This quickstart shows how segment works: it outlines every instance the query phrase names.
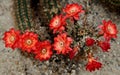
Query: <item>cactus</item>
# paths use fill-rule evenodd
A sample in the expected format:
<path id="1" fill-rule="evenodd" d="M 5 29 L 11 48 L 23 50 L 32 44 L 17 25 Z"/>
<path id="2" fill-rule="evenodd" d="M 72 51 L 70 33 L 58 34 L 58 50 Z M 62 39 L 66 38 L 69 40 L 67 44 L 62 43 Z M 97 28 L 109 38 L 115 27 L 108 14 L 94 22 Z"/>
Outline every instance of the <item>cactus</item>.
<path id="1" fill-rule="evenodd" d="M 120 6 L 120 0 L 108 0 L 110 3 L 111 4 L 115 6 Z"/>
<path id="2" fill-rule="evenodd" d="M 16 24 L 19 29 L 22 31 L 20 32 L 24 32 L 26 29 L 30 29 L 32 25 L 31 22 L 32 17 L 31 14 L 30 10 L 31 12 L 30 5 L 30 0 L 15 0 L 14 3 L 14 8 L 15 20 L 17 24 Z"/>
<path id="3" fill-rule="evenodd" d="M 62 2 L 61 4 L 60 2 L 62 1 L 58 0 L 14 0 L 14 15 L 17 28 L 19 28 L 20 31 L 23 32 L 26 30 L 33 30 L 35 32 L 36 29 L 39 30 L 38 28 L 39 28 L 38 26 L 42 25 L 46 25 L 48 24 L 50 19 L 55 15 L 53 14 L 58 14 L 60 11 Z M 42 24 L 37 24 L 37 22 L 39 22 Z"/>
<path id="4" fill-rule="evenodd" d="M 120 13 L 120 0 L 102 0 L 100 1 L 104 3 L 102 4 L 106 4 L 104 5 L 108 6 L 109 10 L 111 11 L 115 11 L 119 13 Z"/>
<path id="5" fill-rule="evenodd" d="M 120 0 L 101 0 L 101 1 L 114 6 L 120 6 Z"/>

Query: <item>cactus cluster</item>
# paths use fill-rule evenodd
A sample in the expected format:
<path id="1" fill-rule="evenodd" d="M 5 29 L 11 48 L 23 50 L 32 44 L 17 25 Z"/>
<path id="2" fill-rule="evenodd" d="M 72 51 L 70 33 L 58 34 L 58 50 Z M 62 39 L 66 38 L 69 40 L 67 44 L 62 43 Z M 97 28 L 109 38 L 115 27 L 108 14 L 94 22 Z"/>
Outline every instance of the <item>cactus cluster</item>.
<path id="1" fill-rule="evenodd" d="M 61 8 L 62 4 L 61 4 L 60 0 L 18 0 L 13 2 L 15 6 L 14 6 L 16 25 L 19 29 L 20 30 L 17 30 L 13 28 L 8 31 L 5 32 L 4 35 L 3 39 L 5 43 L 5 46 L 13 49 L 14 50 L 15 48 L 19 49 L 23 52 L 27 52 L 29 54 L 34 56 L 36 60 L 44 61 L 49 60 L 50 66 L 53 66 L 53 70 L 57 72 L 61 67 L 68 72 L 77 67 L 81 67 L 81 66 L 86 64 L 85 69 L 91 72 L 97 70 L 98 70 L 102 67 L 102 63 L 98 61 L 96 55 L 100 50 L 104 52 L 108 52 L 111 48 L 110 44 L 112 40 L 117 38 L 118 31 L 117 29 L 117 25 L 110 20 L 103 20 L 101 25 L 95 26 L 92 22 L 90 25 L 87 19 L 87 14 L 88 8 L 86 3 L 86 5 L 85 10 L 82 5 L 80 5 L 77 3 L 66 4 L 65 8 Z M 80 20 L 80 14 L 84 14 L 82 19 Z M 50 69 L 49 66 L 46 68 Z M 50 23 L 48 23 L 49 21 L 50 19 Z M 24 33 L 20 33 L 20 31 L 22 32 Z M 80 24 L 78 23 L 81 22 Z"/>
<path id="2" fill-rule="evenodd" d="M 35 27 L 36 29 L 36 25 L 38 25 L 39 27 L 40 24 L 38 24 L 35 23 L 39 22 L 42 24 L 41 25 L 45 25 L 48 24 L 49 20 L 55 15 L 53 14 L 57 14 L 59 13 L 61 8 L 61 4 L 60 0 L 14 0 L 14 5 L 13 3 L 15 21 L 16 24 L 15 24 L 17 28 L 19 28 L 20 31 L 23 32 L 26 30 L 36 30 Z"/>

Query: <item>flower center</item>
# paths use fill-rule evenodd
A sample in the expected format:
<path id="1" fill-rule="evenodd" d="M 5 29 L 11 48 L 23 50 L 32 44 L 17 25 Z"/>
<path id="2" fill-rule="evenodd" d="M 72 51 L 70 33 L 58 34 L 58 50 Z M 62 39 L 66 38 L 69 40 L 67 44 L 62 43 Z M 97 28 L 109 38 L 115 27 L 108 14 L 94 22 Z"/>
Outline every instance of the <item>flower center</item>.
<path id="1" fill-rule="evenodd" d="M 79 31 L 79 35 L 85 35 L 86 33 L 87 32 L 83 29 Z"/>
<path id="2" fill-rule="evenodd" d="M 15 37 L 13 36 L 11 36 L 10 39 L 11 42 L 14 42 L 15 41 Z"/>
<path id="3" fill-rule="evenodd" d="M 61 42 L 59 43 L 62 48 L 64 45 L 64 44 L 65 43 Z"/>
<path id="4" fill-rule="evenodd" d="M 76 10 L 71 10 L 71 13 L 74 13 L 75 11 Z"/>
<path id="5" fill-rule="evenodd" d="M 42 49 L 41 53 L 44 54 L 46 54 L 47 50 L 45 49 L 46 48 Z"/>
<path id="6" fill-rule="evenodd" d="M 74 13 L 75 12 L 75 8 L 72 8 L 70 11 L 70 13 Z"/>
<path id="7" fill-rule="evenodd" d="M 30 39 L 26 40 L 26 43 L 29 45 L 33 44 L 32 43 L 32 41 L 33 40 Z"/>
<path id="8" fill-rule="evenodd" d="M 59 20 L 56 20 L 55 22 L 55 26 L 57 26 L 59 22 Z"/>
<path id="9" fill-rule="evenodd" d="M 109 26 L 108 25 L 108 29 L 107 27 L 109 33 L 114 34 L 115 33 L 113 27 Z"/>

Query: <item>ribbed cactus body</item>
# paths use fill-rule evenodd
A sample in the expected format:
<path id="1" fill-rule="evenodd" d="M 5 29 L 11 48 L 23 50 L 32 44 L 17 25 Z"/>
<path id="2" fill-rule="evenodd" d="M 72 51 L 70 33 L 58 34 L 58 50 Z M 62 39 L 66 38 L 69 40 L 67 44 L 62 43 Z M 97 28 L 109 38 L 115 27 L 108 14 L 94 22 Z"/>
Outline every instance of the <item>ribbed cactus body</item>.
<path id="1" fill-rule="evenodd" d="M 15 19 L 17 20 L 15 20 L 18 28 L 23 32 L 27 29 L 30 29 L 32 27 L 32 23 L 31 25 L 32 18 L 30 6 L 30 0 L 15 0 L 14 3 L 14 7 Z"/>

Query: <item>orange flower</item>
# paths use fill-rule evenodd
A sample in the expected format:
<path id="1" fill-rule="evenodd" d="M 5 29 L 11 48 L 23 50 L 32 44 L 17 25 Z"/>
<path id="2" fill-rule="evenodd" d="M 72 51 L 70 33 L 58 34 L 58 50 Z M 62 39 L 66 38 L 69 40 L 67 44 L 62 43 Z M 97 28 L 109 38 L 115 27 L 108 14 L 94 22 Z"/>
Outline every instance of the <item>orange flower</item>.
<path id="1" fill-rule="evenodd" d="M 23 51 L 32 52 L 30 51 L 34 49 L 36 44 L 38 41 L 38 35 L 32 32 L 27 31 L 21 36 L 20 41 L 20 47 Z"/>
<path id="2" fill-rule="evenodd" d="M 99 48 L 100 46 L 103 52 L 108 52 L 110 48 L 110 43 L 105 41 L 99 41 L 98 44 Z"/>
<path id="3" fill-rule="evenodd" d="M 85 41 L 86 46 L 90 46 L 94 45 L 95 41 L 94 39 L 90 38 L 86 38 Z"/>
<path id="4" fill-rule="evenodd" d="M 69 36 L 68 38 L 66 33 L 63 33 L 54 38 L 54 45 L 53 43 L 54 50 L 56 50 L 58 54 L 62 53 L 60 54 L 65 54 L 69 52 L 69 51 L 73 49 L 70 48 L 70 44 L 72 43 L 72 40 Z"/>
<path id="5" fill-rule="evenodd" d="M 91 71 L 95 71 L 96 69 L 99 70 L 101 68 L 102 64 L 94 59 L 94 58 L 90 56 L 89 58 L 88 56 L 88 62 L 86 66 L 86 70 L 89 70 L 91 73 Z"/>
<path id="6" fill-rule="evenodd" d="M 103 25 L 100 25 L 99 28 L 101 29 L 100 34 L 104 34 L 105 39 L 108 41 L 112 38 L 117 38 L 117 35 L 118 31 L 116 25 L 111 22 L 113 21 L 108 20 L 110 21 L 107 21 L 103 20 Z"/>
<path id="7" fill-rule="evenodd" d="M 5 42 L 5 46 L 8 47 L 12 48 L 13 49 L 18 48 L 19 44 L 18 46 L 18 42 L 20 37 L 20 32 L 16 30 L 15 31 L 12 27 L 10 30 L 4 33 L 4 35 L 3 39 Z"/>
<path id="8" fill-rule="evenodd" d="M 72 17 L 76 20 L 80 19 L 79 18 L 79 13 L 83 13 L 85 11 L 83 10 L 82 9 L 82 5 L 78 5 L 77 3 L 72 3 L 74 4 L 70 4 L 66 5 L 66 7 L 62 10 L 68 15 L 66 16 Z"/>
<path id="9" fill-rule="evenodd" d="M 64 26 L 66 24 L 65 21 L 65 17 L 62 17 L 62 15 L 57 15 L 51 19 L 51 20 L 49 25 L 51 30 L 52 28 L 53 32 L 53 33 L 60 32 L 61 32 L 65 29 Z"/>
<path id="10" fill-rule="evenodd" d="M 78 52 L 79 48 L 80 47 L 76 46 L 73 48 L 74 49 L 70 51 L 69 54 L 69 59 L 70 57 L 71 61 Z"/>
<path id="11" fill-rule="evenodd" d="M 38 41 L 37 46 L 35 50 L 34 49 L 35 58 L 40 60 L 41 61 L 47 60 L 50 59 L 50 58 L 52 55 L 53 54 L 51 49 L 52 47 L 49 41 L 45 40 L 47 41 L 39 42 Z"/>

